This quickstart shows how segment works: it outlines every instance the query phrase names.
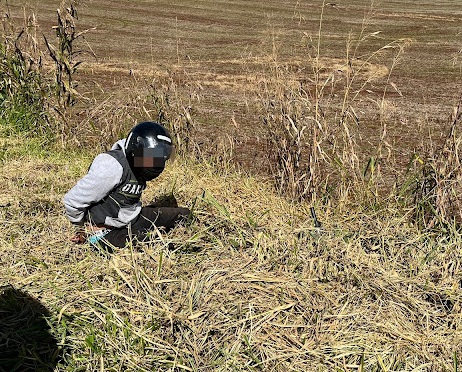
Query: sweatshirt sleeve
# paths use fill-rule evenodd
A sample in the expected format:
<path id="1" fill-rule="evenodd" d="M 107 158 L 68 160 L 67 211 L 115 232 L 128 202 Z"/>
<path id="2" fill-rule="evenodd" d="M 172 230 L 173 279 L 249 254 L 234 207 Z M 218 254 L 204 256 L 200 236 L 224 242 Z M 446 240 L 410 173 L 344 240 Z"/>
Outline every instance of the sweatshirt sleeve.
<path id="1" fill-rule="evenodd" d="M 120 183 L 123 173 L 122 165 L 113 157 L 108 154 L 104 153 L 97 156 L 94 160 L 86 176 L 79 180 L 75 186 L 64 196 L 63 200 L 67 216 L 71 223 L 76 224 L 82 224 L 86 210 L 90 205 L 99 201 L 105 197 Z"/>

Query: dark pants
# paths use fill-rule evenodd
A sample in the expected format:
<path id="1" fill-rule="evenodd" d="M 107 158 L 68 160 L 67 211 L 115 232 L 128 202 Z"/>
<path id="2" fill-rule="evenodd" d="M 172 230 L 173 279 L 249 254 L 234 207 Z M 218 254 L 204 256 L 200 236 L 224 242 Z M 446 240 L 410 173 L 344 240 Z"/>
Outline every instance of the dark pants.
<path id="1" fill-rule="evenodd" d="M 105 243 L 108 247 L 112 246 L 119 247 L 124 247 L 129 240 L 142 241 L 146 239 L 148 232 L 153 230 L 155 226 L 165 231 L 167 231 L 174 227 L 176 224 L 187 220 L 191 212 L 188 208 L 172 207 L 159 207 L 147 206 L 142 208 L 141 212 L 137 219 L 128 227 L 111 230 L 101 241 L 101 243 Z"/>

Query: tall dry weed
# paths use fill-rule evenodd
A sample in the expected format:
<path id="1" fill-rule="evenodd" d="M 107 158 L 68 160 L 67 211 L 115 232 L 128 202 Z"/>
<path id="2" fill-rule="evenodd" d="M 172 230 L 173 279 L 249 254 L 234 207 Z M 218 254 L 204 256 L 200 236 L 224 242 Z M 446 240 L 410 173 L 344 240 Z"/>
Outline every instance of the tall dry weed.
<path id="1" fill-rule="evenodd" d="M 55 81 L 56 87 L 57 109 L 63 112 L 69 107 L 75 104 L 79 94 L 76 89 L 77 85 L 75 77 L 78 67 L 83 61 L 77 59 L 81 54 L 89 52 L 76 48 L 76 41 L 84 36 L 90 29 L 78 32 L 76 22 L 78 20 L 77 5 L 80 3 L 76 0 L 71 0 L 67 3 L 63 1 L 57 11 L 57 26 L 52 27 L 56 32 L 56 45 L 54 45 L 44 36 L 46 46 L 50 56 L 54 62 L 55 66 Z"/>
<path id="2" fill-rule="evenodd" d="M 1 111 L 0 116 L 4 130 L 16 132 L 33 132 L 42 133 L 48 129 L 49 117 L 47 113 L 47 97 L 49 93 L 49 87 L 44 75 L 43 60 L 37 37 L 38 31 L 38 26 L 35 14 L 27 14 L 25 10 L 21 21 L 16 21 L 12 19 L 9 8 L 7 4 L 2 21 L 0 52 L 0 103 Z"/>
<path id="3" fill-rule="evenodd" d="M 438 225 L 444 225 L 456 222 L 459 226 L 462 222 L 462 157 L 461 153 L 462 137 L 461 127 L 462 123 L 462 97 L 450 116 L 450 127 L 445 141 L 442 146 L 431 151 L 426 162 L 422 162 L 421 173 L 416 177 L 412 192 L 415 209 L 415 217 L 418 224 L 424 228 L 432 228 Z"/>
<path id="4" fill-rule="evenodd" d="M 194 104 L 200 100 L 200 94 L 194 83 L 185 83 L 186 89 L 181 90 L 176 80 L 178 79 L 177 73 L 171 72 L 165 80 L 156 84 L 150 83 L 150 92 L 148 96 L 152 103 L 156 111 L 156 119 L 167 127 L 175 137 L 176 152 L 182 155 L 190 154 L 195 150 L 196 144 L 194 138 L 194 134 L 197 128 L 194 118 Z"/>
<path id="5" fill-rule="evenodd" d="M 72 109 L 75 115 L 66 140 L 79 146 L 101 146 L 101 138 L 106 139 L 104 144 L 124 137 L 133 126 L 139 122 L 149 120 L 161 123 L 171 131 L 175 138 L 176 153 L 183 155 L 195 151 L 194 132 L 196 128 L 194 117 L 194 104 L 199 98 L 198 94 L 193 87 L 185 93 L 181 91 L 176 81 L 178 77 L 174 71 L 164 76 L 159 76 L 152 78 L 139 79 L 134 76 L 126 77 L 118 89 L 110 93 L 102 89 L 100 93 L 89 98 L 89 103 Z"/>
<path id="6" fill-rule="evenodd" d="M 399 39 L 385 44 L 372 52 L 362 52 L 363 48 L 369 41 L 380 37 L 380 32 L 367 32 L 373 13 L 372 9 L 365 17 L 360 31 L 356 34 L 352 32 L 348 35 L 344 55 L 332 58 L 322 56 L 324 3 L 319 23 L 318 34 L 313 44 L 313 38 L 306 34 L 308 57 L 303 61 L 281 63 L 275 55 L 269 68 L 269 77 L 265 79 L 259 99 L 261 103 L 263 123 L 267 131 L 268 157 L 277 190 L 295 200 L 306 199 L 314 200 L 329 193 L 334 188 L 338 194 L 347 193 L 352 187 L 358 189 L 370 187 L 378 170 L 377 164 L 384 155 L 384 148 L 386 144 L 385 97 L 388 87 L 393 86 L 390 77 L 406 46 L 413 41 L 409 39 Z M 369 87 L 378 82 L 384 87 L 383 91 L 367 101 L 372 101 L 381 123 L 381 132 L 377 133 L 378 145 L 365 160 L 361 158 L 362 149 L 360 149 L 362 120 L 359 108 L 363 105 L 363 96 L 369 94 Z"/>
<path id="7" fill-rule="evenodd" d="M 76 26 L 78 1 L 72 0 L 68 2 L 63 1 L 57 12 L 57 25 L 52 28 L 56 31 L 56 44 L 49 41 L 46 36 L 41 34 L 40 27 L 34 13 L 28 14 L 25 8 L 23 19 L 19 21 L 11 17 L 7 2 L 2 23 L 2 42 L 0 46 L 1 60 L 0 87 L 4 121 L 7 126 L 13 123 L 21 131 L 28 131 L 33 130 L 43 133 L 45 129 L 48 134 L 47 138 L 52 138 L 57 133 L 62 133 L 63 139 L 71 129 L 70 114 L 67 110 L 76 103 L 78 98 L 83 98 L 77 91 L 77 83 L 75 77 L 78 67 L 83 62 L 77 58 L 84 53 L 91 53 L 91 50 L 84 50 L 75 43 L 91 30 L 78 31 Z M 46 68 L 48 55 L 55 66 L 54 73 Z M 44 44 L 40 42 L 42 35 L 44 39 Z"/>

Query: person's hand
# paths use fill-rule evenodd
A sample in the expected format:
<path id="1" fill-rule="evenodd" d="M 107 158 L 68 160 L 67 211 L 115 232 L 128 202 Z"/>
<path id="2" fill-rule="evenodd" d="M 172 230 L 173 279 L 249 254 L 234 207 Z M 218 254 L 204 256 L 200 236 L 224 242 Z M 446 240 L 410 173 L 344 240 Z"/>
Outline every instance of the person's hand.
<path id="1" fill-rule="evenodd" d="M 75 231 L 75 235 L 69 240 L 74 243 L 78 244 L 82 244 L 86 242 L 87 240 L 87 235 L 90 234 L 90 235 L 102 229 L 104 229 L 104 226 L 99 226 L 93 225 L 89 223 L 85 223 L 85 224 L 80 226 L 80 225 L 76 226 Z"/>
<path id="2" fill-rule="evenodd" d="M 70 239 L 72 243 L 81 244 L 85 243 L 86 239 L 86 236 L 84 228 L 79 226 L 76 230 L 75 235 Z"/>
<path id="3" fill-rule="evenodd" d="M 80 244 L 85 243 L 86 239 L 85 237 L 85 233 L 83 232 L 78 232 L 71 238 L 71 242 L 73 243 Z"/>

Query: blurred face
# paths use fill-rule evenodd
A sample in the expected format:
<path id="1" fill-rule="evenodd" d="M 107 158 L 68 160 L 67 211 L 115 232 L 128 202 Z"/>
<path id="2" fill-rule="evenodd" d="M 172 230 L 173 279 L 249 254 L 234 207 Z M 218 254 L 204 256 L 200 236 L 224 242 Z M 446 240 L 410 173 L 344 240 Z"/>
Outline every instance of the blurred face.
<path id="1" fill-rule="evenodd" d="M 137 149 L 133 152 L 134 158 L 133 163 L 134 171 L 146 181 L 152 180 L 160 175 L 164 169 L 166 161 L 168 157 L 163 148 L 150 148 L 148 149 Z"/>
<path id="2" fill-rule="evenodd" d="M 138 149 L 134 151 L 134 164 L 133 162 L 135 168 L 164 168 L 167 158 L 164 154 L 161 148 L 156 148 L 152 149 Z"/>

